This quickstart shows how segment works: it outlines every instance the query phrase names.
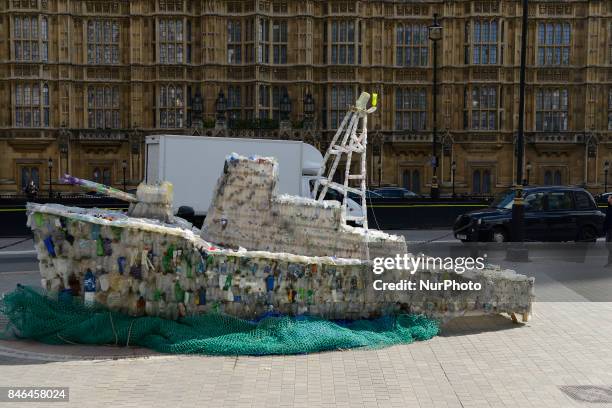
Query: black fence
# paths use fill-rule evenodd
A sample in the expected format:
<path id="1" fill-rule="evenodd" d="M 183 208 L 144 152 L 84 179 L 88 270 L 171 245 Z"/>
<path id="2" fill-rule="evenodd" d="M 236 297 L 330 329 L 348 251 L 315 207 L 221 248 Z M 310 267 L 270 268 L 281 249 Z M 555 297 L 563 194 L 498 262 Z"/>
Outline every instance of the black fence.
<path id="1" fill-rule="evenodd" d="M 24 196 L 0 196 L 0 237 L 17 237 L 30 235 L 30 231 L 26 224 L 27 220 L 26 209 L 26 203 L 29 201 L 43 204 L 50 203 L 57 203 L 68 206 L 75 206 L 87 208 L 103 208 L 110 209 L 127 210 L 129 204 L 123 201 L 106 197 L 99 197 L 85 194 L 81 195 L 77 194 L 54 196 L 52 199 L 45 196 L 34 197 L 29 199 Z"/>
<path id="2" fill-rule="evenodd" d="M 456 218 L 461 214 L 488 206 L 488 200 L 462 199 L 443 198 L 438 200 L 433 200 L 426 198 L 416 198 L 412 199 L 374 199 L 368 201 L 368 218 L 370 228 L 389 229 L 451 228 Z M 67 206 L 75 206 L 87 208 L 103 208 L 124 210 L 128 208 L 128 204 L 120 200 L 83 194 L 84 195 L 65 195 L 53 198 L 41 197 L 29 200 L 25 197 L 5 196 L 0 196 L 0 237 L 28 236 L 30 231 L 26 224 L 26 203 L 30 201 L 40 203 L 60 203 Z M 191 221 L 198 227 L 202 225 L 203 218 L 199 217 Z"/>

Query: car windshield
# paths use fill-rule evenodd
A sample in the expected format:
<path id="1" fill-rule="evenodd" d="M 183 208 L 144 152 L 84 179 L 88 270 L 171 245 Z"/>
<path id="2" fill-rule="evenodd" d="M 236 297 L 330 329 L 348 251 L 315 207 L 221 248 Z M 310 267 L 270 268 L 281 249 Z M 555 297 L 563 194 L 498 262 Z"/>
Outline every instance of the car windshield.
<path id="1" fill-rule="evenodd" d="M 514 190 L 509 190 L 499 194 L 491 204 L 491 208 L 508 209 L 512 208 L 512 206 L 515 194 Z"/>

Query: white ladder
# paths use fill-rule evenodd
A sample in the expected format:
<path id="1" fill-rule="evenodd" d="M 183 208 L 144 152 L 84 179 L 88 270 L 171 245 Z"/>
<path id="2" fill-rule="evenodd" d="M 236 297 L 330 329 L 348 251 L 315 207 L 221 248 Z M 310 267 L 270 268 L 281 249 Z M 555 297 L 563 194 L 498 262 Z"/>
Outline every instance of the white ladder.
<path id="1" fill-rule="evenodd" d="M 319 201 L 323 201 L 329 188 L 337 191 L 343 195 L 342 206 L 346 221 L 353 221 L 368 230 L 366 195 L 366 179 L 367 169 L 366 165 L 367 139 L 367 115 L 375 111 L 376 107 L 367 108 L 367 104 L 370 98 L 370 93 L 362 92 L 357 101 L 355 106 L 351 106 L 336 132 L 325 154 L 322 165 L 319 170 L 312 193 L 313 197 Z M 355 194 L 360 198 L 362 214 L 361 216 L 349 216 L 347 210 L 347 197 L 349 192 Z M 343 154 L 346 154 L 346 162 L 344 180 L 343 184 L 332 181 Z M 360 154 L 360 174 L 350 174 L 352 157 L 353 153 Z M 359 181 L 359 187 L 349 186 L 351 180 Z M 362 120 L 361 128 L 358 136 L 359 120 Z M 342 133 L 343 137 L 340 143 L 337 142 Z M 327 169 L 327 175 L 323 176 Z"/>

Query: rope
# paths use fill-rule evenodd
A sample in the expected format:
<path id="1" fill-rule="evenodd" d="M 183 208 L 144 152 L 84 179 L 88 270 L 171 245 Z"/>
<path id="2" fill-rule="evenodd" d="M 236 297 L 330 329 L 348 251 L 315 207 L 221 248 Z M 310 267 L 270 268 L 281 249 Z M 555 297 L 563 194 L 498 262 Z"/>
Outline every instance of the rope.
<path id="1" fill-rule="evenodd" d="M 118 336 L 116 331 L 114 325 L 112 317 L 112 313 L 110 312 L 109 311 L 109 315 L 112 329 L 115 336 L 115 345 L 119 344 L 118 343 Z"/>
<path id="2" fill-rule="evenodd" d="M 130 324 L 128 331 L 128 334 L 126 343 L 126 347 L 129 347 L 129 343 L 131 334 L 132 327 L 134 323 L 137 320 L 133 319 Z"/>

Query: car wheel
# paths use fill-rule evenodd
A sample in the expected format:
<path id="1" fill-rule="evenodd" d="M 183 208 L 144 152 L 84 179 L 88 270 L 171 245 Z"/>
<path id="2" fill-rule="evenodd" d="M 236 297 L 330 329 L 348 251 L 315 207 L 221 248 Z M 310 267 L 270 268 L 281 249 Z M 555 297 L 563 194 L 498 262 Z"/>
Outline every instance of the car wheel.
<path id="1" fill-rule="evenodd" d="M 580 231 L 579 236 L 577 242 L 596 242 L 597 238 L 597 234 L 595 229 L 593 227 L 589 226 L 584 226 Z"/>
<path id="2" fill-rule="evenodd" d="M 506 231 L 504 229 L 500 228 L 496 228 L 493 230 L 492 237 L 492 241 L 498 243 L 508 242 L 508 235 Z"/>

